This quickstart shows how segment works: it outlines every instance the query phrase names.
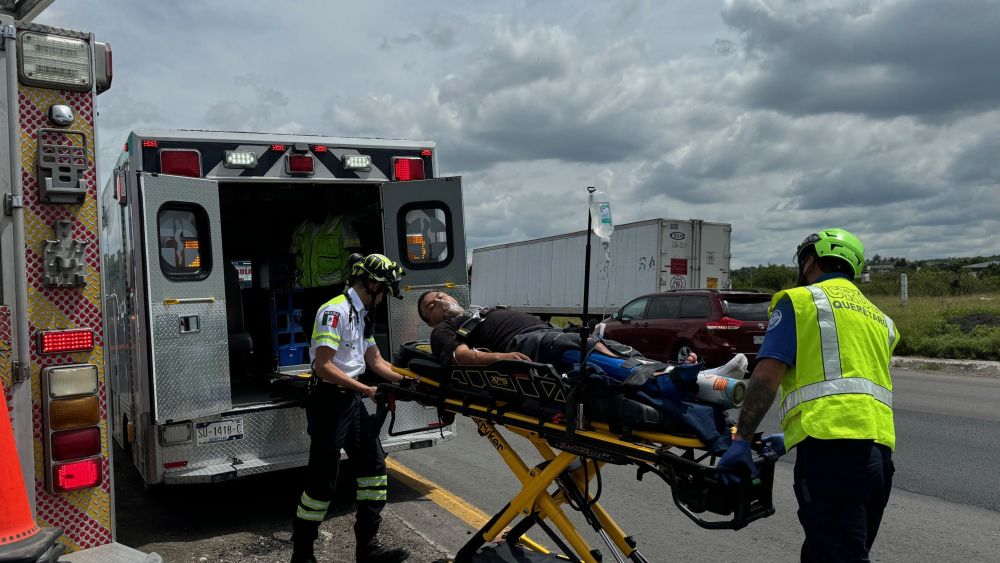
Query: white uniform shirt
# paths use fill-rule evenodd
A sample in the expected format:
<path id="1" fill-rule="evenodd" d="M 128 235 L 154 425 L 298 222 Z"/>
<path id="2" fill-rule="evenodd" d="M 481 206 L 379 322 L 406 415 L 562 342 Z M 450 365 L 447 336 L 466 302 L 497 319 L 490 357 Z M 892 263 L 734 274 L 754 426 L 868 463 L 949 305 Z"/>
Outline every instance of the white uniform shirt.
<path id="1" fill-rule="evenodd" d="M 366 311 L 360 298 L 354 289 L 350 288 L 347 293 L 357 312 L 354 319 L 351 314 L 351 304 L 343 293 L 321 306 L 316 317 L 310 345 L 310 359 L 314 362 L 316 358 L 316 349 L 321 346 L 330 348 L 334 350 L 333 364 L 347 375 L 355 379 L 365 371 L 364 355 L 368 348 L 375 345 L 374 338 L 364 338 Z"/>

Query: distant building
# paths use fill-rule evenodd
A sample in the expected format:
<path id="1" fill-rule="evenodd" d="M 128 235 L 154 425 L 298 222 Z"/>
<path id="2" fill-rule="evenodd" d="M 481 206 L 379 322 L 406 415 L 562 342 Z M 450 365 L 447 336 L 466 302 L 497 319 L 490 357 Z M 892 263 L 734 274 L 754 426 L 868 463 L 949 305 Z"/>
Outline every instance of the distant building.
<path id="1" fill-rule="evenodd" d="M 868 267 L 871 273 L 882 273 L 889 272 L 893 271 L 895 267 L 893 263 L 879 263 L 877 264 L 870 264 Z"/>
<path id="2" fill-rule="evenodd" d="M 963 267 L 963 269 L 967 269 L 975 271 L 979 271 L 984 270 L 992 266 L 996 265 L 1000 265 L 1000 260 L 993 260 L 995 261 L 990 261 L 973 264 L 968 265 Z"/>

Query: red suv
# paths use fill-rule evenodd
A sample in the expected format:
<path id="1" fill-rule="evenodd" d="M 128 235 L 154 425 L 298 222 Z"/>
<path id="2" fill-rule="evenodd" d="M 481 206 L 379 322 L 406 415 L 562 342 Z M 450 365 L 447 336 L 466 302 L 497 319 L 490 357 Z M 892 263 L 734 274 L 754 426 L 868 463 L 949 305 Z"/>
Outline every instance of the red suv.
<path id="1" fill-rule="evenodd" d="M 727 363 L 736 353 L 743 353 L 753 363 L 762 342 L 768 323 L 767 312 L 771 298 L 770 294 L 753 292 L 705 289 L 701 290 L 677 290 L 638 297 L 625 305 L 602 323 L 604 337 L 633 347 L 648 357 L 666 362 L 683 361 L 692 350 L 711 367 Z"/>

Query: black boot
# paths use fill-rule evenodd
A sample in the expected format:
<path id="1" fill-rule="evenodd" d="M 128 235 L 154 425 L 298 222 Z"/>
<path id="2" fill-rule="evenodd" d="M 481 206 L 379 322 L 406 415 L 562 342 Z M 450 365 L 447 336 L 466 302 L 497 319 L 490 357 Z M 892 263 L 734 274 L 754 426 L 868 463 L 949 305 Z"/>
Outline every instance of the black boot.
<path id="1" fill-rule="evenodd" d="M 406 560 L 410 554 L 408 550 L 400 547 L 394 548 L 389 548 L 384 546 L 376 540 L 369 543 L 365 546 L 359 546 L 357 552 L 357 563 L 399 563 Z"/>
<path id="2" fill-rule="evenodd" d="M 306 554 L 293 553 L 291 560 L 291 563 L 317 563 L 316 559 L 312 553 Z"/>

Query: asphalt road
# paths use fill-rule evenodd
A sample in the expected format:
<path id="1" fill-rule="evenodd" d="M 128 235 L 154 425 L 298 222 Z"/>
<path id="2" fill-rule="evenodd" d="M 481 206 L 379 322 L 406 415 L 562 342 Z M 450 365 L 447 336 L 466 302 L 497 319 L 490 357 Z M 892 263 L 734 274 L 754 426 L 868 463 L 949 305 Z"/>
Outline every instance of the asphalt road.
<path id="1" fill-rule="evenodd" d="M 896 369 L 894 373 L 894 406 L 897 434 L 895 487 L 872 558 L 876 561 L 1000 561 L 1000 452 L 995 438 L 1000 417 L 1000 378 L 977 378 Z M 608 467 L 604 473 L 605 488 L 601 502 L 638 541 L 642 552 L 652 561 L 754 561 L 797 560 L 802 537 L 795 514 L 796 504 L 791 488 L 792 454 L 777 466 L 775 492 L 777 514 L 737 532 L 705 531 L 688 520 L 672 505 L 666 485 L 648 479 L 637 483 L 632 468 Z M 492 515 L 518 490 L 517 482 L 468 419 L 460 418 L 459 438 L 434 448 L 397 454 L 397 461 Z M 420 498 L 403 501 L 395 508 L 412 520 L 413 527 L 450 551 L 457 550 L 468 536 L 468 525 L 450 520 Z M 761 429 L 774 431 L 778 427 L 773 408 Z M 528 442 L 507 434 L 517 450 L 528 453 Z M 592 534 L 588 535 L 593 547 L 600 541 Z M 525 455 L 530 464 L 539 458 Z M 574 518 L 583 529 L 582 519 Z"/>

